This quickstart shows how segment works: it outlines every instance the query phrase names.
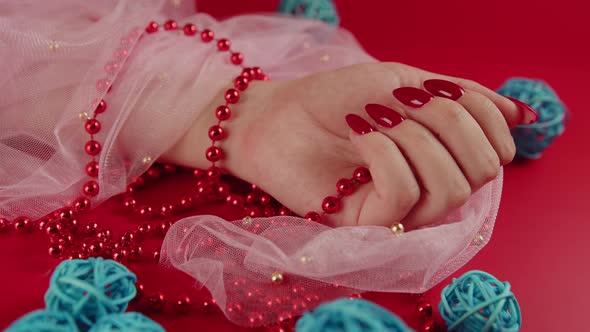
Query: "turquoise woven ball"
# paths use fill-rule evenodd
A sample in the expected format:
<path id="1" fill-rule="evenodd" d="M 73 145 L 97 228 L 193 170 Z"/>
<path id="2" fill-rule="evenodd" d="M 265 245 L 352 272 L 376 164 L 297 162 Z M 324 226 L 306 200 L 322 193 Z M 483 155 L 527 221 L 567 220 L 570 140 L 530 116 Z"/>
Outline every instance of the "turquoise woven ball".
<path id="1" fill-rule="evenodd" d="M 114 314 L 103 317 L 96 322 L 88 332 L 165 332 L 164 328 L 156 322 L 141 314 L 136 312 L 130 312 L 128 313 Z"/>
<path id="2" fill-rule="evenodd" d="M 42 310 L 36 310 L 22 317 L 9 326 L 4 332 L 78 332 L 78 329 L 74 321 L 71 316 L 65 313 L 61 312 Z"/>
<path id="3" fill-rule="evenodd" d="M 45 295 L 46 309 L 68 313 L 72 316 L 80 328 L 84 329 L 93 324 L 100 318 L 108 314 L 124 312 L 127 308 L 129 301 L 135 297 L 136 293 L 135 283 L 137 277 L 122 265 L 112 260 L 104 260 L 100 258 L 90 258 L 86 260 L 67 260 L 58 265 L 51 278 L 49 288 Z"/>
<path id="4" fill-rule="evenodd" d="M 305 313 L 296 323 L 296 332 L 374 332 L 378 331 L 399 332 L 408 332 L 412 331 L 402 320 L 392 313 L 385 309 L 371 302 L 360 299 L 352 299 L 345 298 L 321 305 L 312 312 Z"/>
<path id="5" fill-rule="evenodd" d="M 536 159 L 541 157 L 542 151 L 546 149 L 554 140 L 557 137 L 563 133 L 568 117 L 568 113 L 564 105 L 550 86 L 543 81 L 530 79 L 518 78 L 514 78 L 506 81 L 503 86 L 496 91 L 500 94 L 517 99 L 526 103 L 538 112 L 539 116 L 539 120 L 533 124 L 519 126 L 511 130 L 517 150 L 517 156 L 521 158 L 530 159 Z"/>
<path id="6" fill-rule="evenodd" d="M 470 332 L 518 332 L 522 324 L 522 319 L 519 305 L 507 282 L 501 282 L 488 273 L 480 271 L 469 271 L 443 289 L 439 306 L 439 312 L 446 322 L 449 331 Z"/>
<path id="7" fill-rule="evenodd" d="M 339 22 L 339 18 L 335 6 L 331 0 L 281 0 L 278 10 L 281 13 L 320 20 L 329 24 L 337 25 Z"/>

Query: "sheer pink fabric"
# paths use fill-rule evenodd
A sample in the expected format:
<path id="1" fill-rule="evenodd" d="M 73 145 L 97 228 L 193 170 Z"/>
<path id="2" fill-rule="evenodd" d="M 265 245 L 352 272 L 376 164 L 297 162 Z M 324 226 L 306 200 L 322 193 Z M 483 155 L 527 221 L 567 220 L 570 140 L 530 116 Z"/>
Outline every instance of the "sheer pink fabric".
<path id="1" fill-rule="evenodd" d="M 188 1 L 178 8 L 160 0 L 122 1 L 14 1 L 0 3 L 0 141 L 0 215 L 11 219 L 24 215 L 36 218 L 62 206 L 79 196 L 82 183 L 88 180 L 83 168 L 89 160 L 82 145 L 88 138 L 81 121 L 107 92 L 96 84 L 109 79 L 113 86 L 107 111 L 100 116 L 103 128 L 97 136 L 103 146 L 100 156 L 100 194 L 92 201 L 95 205 L 124 190 L 127 182 L 143 172 L 180 137 L 210 98 L 236 74 L 236 67 L 212 47 L 173 33 L 160 33 L 139 39 L 148 21 L 162 22 L 170 17 L 214 30 L 217 35 L 231 39 L 233 46 L 246 55 L 246 65 L 259 65 L 274 79 L 291 79 L 319 71 L 375 60 L 365 53 L 348 32 L 315 21 L 269 16 L 242 16 L 219 22 L 204 13 L 194 15 Z M 499 202 L 502 176 L 482 189 L 462 208 L 435 226 L 394 237 L 388 229 L 377 227 L 352 227 L 332 229 L 292 217 L 230 222 L 211 216 L 197 216 L 184 219 L 173 226 L 163 244 L 162 263 L 185 271 L 208 288 L 230 320 L 243 325 L 263 325 L 289 315 L 297 315 L 321 300 L 359 291 L 423 292 L 466 263 L 490 238 Z M 270 276 L 274 271 L 281 271 L 286 278 L 281 285 L 271 284 Z M 330 55 L 330 62 L 318 61 L 324 53 Z"/>

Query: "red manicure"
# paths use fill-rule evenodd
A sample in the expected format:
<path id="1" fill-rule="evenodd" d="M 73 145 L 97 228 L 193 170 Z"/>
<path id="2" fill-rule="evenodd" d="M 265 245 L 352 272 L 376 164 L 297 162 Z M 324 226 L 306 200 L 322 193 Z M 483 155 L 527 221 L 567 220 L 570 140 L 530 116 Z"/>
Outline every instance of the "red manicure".
<path id="1" fill-rule="evenodd" d="M 362 135 L 366 134 L 370 132 L 376 131 L 376 129 L 372 126 L 365 120 L 359 116 L 355 114 L 347 114 L 345 118 L 346 121 L 349 126 L 352 130 L 358 134 Z"/>
<path id="2" fill-rule="evenodd" d="M 414 108 L 418 108 L 430 101 L 434 97 L 429 93 L 420 89 L 412 87 L 404 87 L 393 90 L 393 94 L 395 98 L 396 98 L 402 103 L 406 105 Z"/>
<path id="3" fill-rule="evenodd" d="M 449 81 L 438 79 L 432 79 L 424 81 L 423 85 L 426 90 L 436 96 L 456 100 L 463 96 L 465 92 L 463 88 L 456 84 Z"/>
<path id="4" fill-rule="evenodd" d="M 521 113 L 521 118 L 519 122 L 521 124 L 530 124 L 534 123 L 538 121 L 538 113 L 531 107 L 527 104 L 517 99 L 510 97 L 506 97 L 515 103 L 519 109 Z"/>
<path id="5" fill-rule="evenodd" d="M 400 123 L 405 120 L 402 116 L 394 110 L 382 105 L 378 104 L 365 104 L 365 109 L 369 116 L 379 125 L 385 128 L 392 128 Z"/>

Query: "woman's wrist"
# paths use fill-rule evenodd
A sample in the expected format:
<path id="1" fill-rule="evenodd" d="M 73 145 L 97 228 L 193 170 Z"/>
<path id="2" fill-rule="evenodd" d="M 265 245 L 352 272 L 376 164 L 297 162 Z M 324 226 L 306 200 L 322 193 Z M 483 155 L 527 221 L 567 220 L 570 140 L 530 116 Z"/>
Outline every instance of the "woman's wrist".
<path id="1" fill-rule="evenodd" d="M 241 177 L 242 170 L 238 165 L 247 163 L 247 137 L 246 133 L 252 122 L 258 117 L 257 115 L 265 111 L 275 88 L 274 82 L 264 81 L 251 82 L 247 90 L 240 92 L 240 99 L 238 103 L 228 105 L 231 111 L 230 119 L 221 123 L 225 137 L 214 144 L 223 150 L 222 160 L 219 166 L 231 174 Z M 208 134 L 211 127 L 219 122 L 215 114 L 218 106 L 224 105 L 224 94 L 229 86 L 220 90 L 207 106 L 200 113 L 184 135 L 167 151 L 160 157 L 163 161 L 185 166 L 202 169 L 208 169 L 212 163 L 206 159 L 205 153 L 206 149 L 211 146 L 211 139 Z"/>

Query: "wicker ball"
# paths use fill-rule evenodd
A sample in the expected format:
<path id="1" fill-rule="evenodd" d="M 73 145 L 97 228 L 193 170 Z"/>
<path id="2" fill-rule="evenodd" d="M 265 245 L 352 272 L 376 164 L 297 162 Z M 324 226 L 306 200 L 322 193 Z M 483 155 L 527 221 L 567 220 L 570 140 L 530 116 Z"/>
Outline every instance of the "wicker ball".
<path id="1" fill-rule="evenodd" d="M 74 321 L 71 316 L 65 313 L 61 312 L 41 310 L 36 310 L 20 318 L 10 325 L 4 332 L 78 332 L 78 329 Z"/>
<path id="2" fill-rule="evenodd" d="M 122 265 L 112 260 L 104 260 L 100 258 L 90 258 L 86 260 L 67 260 L 58 265 L 51 278 L 49 288 L 45 295 L 46 309 L 67 313 L 71 315 L 81 329 L 85 329 L 94 324 L 97 320 L 105 315 L 124 312 L 127 308 L 129 301 L 135 297 L 136 293 L 135 282 L 137 277 Z"/>
<path id="3" fill-rule="evenodd" d="M 549 85 L 542 81 L 538 80 L 519 78 L 514 78 L 506 81 L 502 87 L 497 90 L 497 93 L 517 99 L 529 105 L 538 112 L 539 118 L 537 122 L 532 124 L 517 126 L 511 130 L 517 149 L 517 156 L 526 159 L 537 159 L 541 157 L 542 151 L 546 149 L 554 140 L 558 136 L 562 134 L 568 119 L 568 113 L 564 105 Z"/>
<path id="4" fill-rule="evenodd" d="M 402 332 L 408 332 L 412 331 L 404 322 L 392 313 L 373 303 L 362 299 L 353 299 L 345 298 L 321 305 L 315 311 L 306 313 L 296 322 L 296 332 L 315 332 L 319 331 L 340 332 L 356 331 L 371 332 L 375 331 Z"/>
<path id="5" fill-rule="evenodd" d="M 488 331 L 493 332 L 518 332 L 522 324 L 522 319 L 519 305 L 510 289 L 510 284 L 506 282 L 501 282 L 488 273 L 480 271 L 469 271 L 459 278 L 453 280 L 452 284 L 445 287 L 442 292 L 439 307 L 440 314 L 445 319 L 449 331 L 472 332 Z"/>
<path id="6" fill-rule="evenodd" d="M 337 25 L 339 22 L 339 18 L 335 8 L 335 6 L 331 0 L 281 0 L 278 11 L 281 13 L 289 14 L 297 16 L 321 20 L 329 24 Z"/>
<path id="7" fill-rule="evenodd" d="M 114 314 L 102 317 L 88 332 L 165 332 L 164 328 L 157 323 L 142 314 L 135 312 L 130 312 L 128 313 Z"/>

